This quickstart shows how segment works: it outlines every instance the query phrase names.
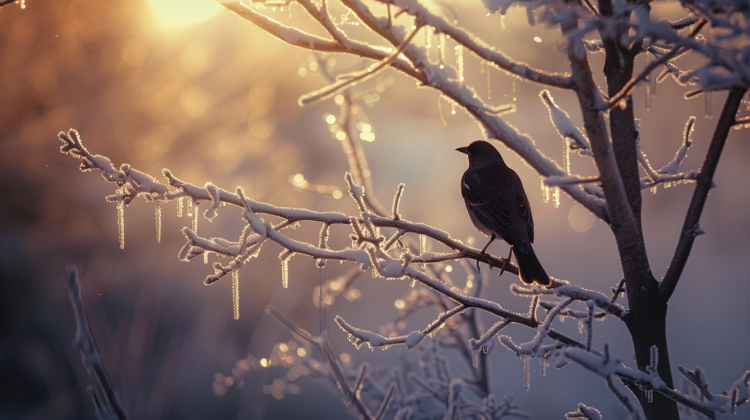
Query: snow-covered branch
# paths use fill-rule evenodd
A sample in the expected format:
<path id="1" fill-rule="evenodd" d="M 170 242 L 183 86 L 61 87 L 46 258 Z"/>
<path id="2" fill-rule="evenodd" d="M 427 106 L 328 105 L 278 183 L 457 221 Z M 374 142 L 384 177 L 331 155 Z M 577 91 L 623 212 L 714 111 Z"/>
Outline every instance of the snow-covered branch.
<path id="1" fill-rule="evenodd" d="M 747 402 L 749 397 L 748 390 L 748 382 L 750 378 L 750 371 L 745 373 L 730 389 L 719 394 L 713 394 L 708 391 L 708 385 L 702 370 L 688 371 L 680 366 L 680 370 L 687 379 L 698 387 L 703 397 L 699 400 L 694 400 L 677 390 L 670 388 L 653 371 L 648 373 L 626 367 L 618 359 L 610 357 L 608 348 L 605 344 L 605 355 L 597 355 L 580 349 L 570 348 L 561 351 L 564 356 L 588 370 L 604 378 L 611 390 L 626 408 L 634 415 L 646 419 L 633 395 L 619 380 L 625 381 L 642 389 L 647 393 L 655 391 L 683 405 L 704 415 L 710 419 L 722 418 L 722 415 L 734 413 L 735 407 Z"/>

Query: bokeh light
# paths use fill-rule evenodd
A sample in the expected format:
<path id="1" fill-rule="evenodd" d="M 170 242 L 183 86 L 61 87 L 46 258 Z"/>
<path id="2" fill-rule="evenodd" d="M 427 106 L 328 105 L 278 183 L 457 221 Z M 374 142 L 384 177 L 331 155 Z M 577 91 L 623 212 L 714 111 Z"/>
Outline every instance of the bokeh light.
<path id="1" fill-rule="evenodd" d="M 209 19 L 215 16 L 224 9 L 216 2 L 212 0 L 147 0 L 158 23 L 164 26 L 186 26 L 195 24 Z"/>

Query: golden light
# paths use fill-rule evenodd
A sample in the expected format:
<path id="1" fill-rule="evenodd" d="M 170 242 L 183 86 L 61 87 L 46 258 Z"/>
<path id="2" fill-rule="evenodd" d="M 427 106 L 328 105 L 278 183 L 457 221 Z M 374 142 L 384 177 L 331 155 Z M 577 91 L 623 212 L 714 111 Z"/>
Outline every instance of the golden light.
<path id="1" fill-rule="evenodd" d="M 213 0 L 147 0 L 158 22 L 164 26 L 186 26 L 195 24 L 209 19 L 215 16 L 224 9 L 223 7 Z"/>

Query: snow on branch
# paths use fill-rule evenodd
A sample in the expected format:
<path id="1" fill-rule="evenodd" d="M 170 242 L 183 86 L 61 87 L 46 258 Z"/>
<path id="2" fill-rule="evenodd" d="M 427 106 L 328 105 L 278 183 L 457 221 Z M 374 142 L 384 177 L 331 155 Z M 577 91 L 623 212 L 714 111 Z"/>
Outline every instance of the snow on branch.
<path id="1" fill-rule="evenodd" d="M 396 50 L 383 60 L 364 70 L 356 72 L 338 76 L 336 82 L 330 85 L 313 92 L 306 94 L 299 98 L 298 103 L 301 107 L 313 104 L 332 97 L 339 92 L 356 83 L 360 83 L 376 75 L 381 71 L 387 68 L 389 64 L 399 56 L 403 50 L 419 31 L 420 27 L 416 26 L 407 36 Z"/>
<path id="2" fill-rule="evenodd" d="M 418 345 L 426 336 L 431 334 L 437 329 L 442 328 L 447 320 L 463 311 L 466 307 L 462 305 L 458 305 L 453 308 L 439 315 L 436 320 L 422 330 L 414 331 L 407 335 L 392 337 L 385 337 L 379 334 L 369 331 L 351 326 L 340 316 L 335 316 L 335 321 L 343 331 L 347 332 L 349 340 L 358 350 L 362 344 L 367 343 L 369 348 L 373 349 L 378 348 L 384 349 L 396 345 L 406 345 L 407 349 L 412 349 Z"/>
<path id="3" fill-rule="evenodd" d="M 468 111 L 487 131 L 489 137 L 497 139 L 516 152 L 543 176 L 564 175 L 563 171 L 550 159 L 539 152 L 531 139 L 503 121 L 497 114 L 497 107 L 484 104 L 472 89 L 466 85 L 451 67 L 431 63 L 423 48 L 410 43 L 404 46 L 403 54 L 413 66 L 404 60 L 395 59 L 390 62 L 391 66 L 415 79 L 420 83 L 433 88 Z M 514 61 L 485 45 L 472 36 L 452 26 L 442 19 L 432 14 L 417 2 L 393 2 L 409 14 L 415 14 L 417 26 L 425 25 L 432 26 L 437 32 L 446 34 L 461 45 L 485 60 L 490 60 L 501 68 L 529 81 L 565 88 L 573 88 L 569 76 L 546 73 L 531 69 L 526 64 Z M 325 2 L 319 7 L 303 0 L 303 7 L 341 44 L 335 52 L 347 53 L 383 62 L 388 55 L 387 51 L 348 39 L 332 24 L 325 8 Z M 355 13 L 362 23 L 396 47 L 401 45 L 406 35 L 404 27 L 393 25 L 389 18 L 375 16 L 365 4 L 358 0 L 344 0 L 344 4 Z M 289 33 L 283 25 L 264 17 L 235 1 L 227 1 L 226 6 L 268 32 L 294 45 L 315 49 L 315 40 L 311 41 L 299 33 Z M 607 221 L 608 217 L 604 202 L 600 197 L 576 185 L 566 185 L 561 188 L 600 218 Z"/>
<path id="4" fill-rule="evenodd" d="M 489 62 L 515 76 L 536 83 L 564 89 L 572 89 L 573 85 L 569 74 L 551 73 L 532 68 L 528 64 L 516 61 L 487 44 L 478 37 L 467 32 L 449 23 L 444 19 L 432 13 L 417 0 L 377 0 L 383 3 L 396 5 L 407 13 L 416 17 L 417 21 L 434 28 L 435 33 L 444 33 L 480 58 Z"/>
<path id="5" fill-rule="evenodd" d="M 542 288 L 535 285 L 530 285 L 511 284 L 510 289 L 515 295 L 526 296 L 557 295 L 555 296 L 564 297 L 583 302 L 592 302 L 607 313 L 615 316 L 623 321 L 627 319 L 628 311 L 623 307 L 612 300 L 600 292 L 589 290 L 579 286 L 559 282 L 550 288 Z"/>
<path id="6" fill-rule="evenodd" d="M 602 416 L 600 411 L 592 407 L 589 407 L 581 403 L 580 403 L 577 411 L 573 412 L 566 413 L 566 420 L 572 420 L 576 419 L 581 420 L 602 420 Z"/>
<path id="7" fill-rule="evenodd" d="M 679 371 L 700 390 L 701 400 L 696 400 L 678 391 L 667 386 L 662 379 L 658 377 L 654 369 L 647 369 L 651 372 L 643 372 L 626 367 L 618 359 L 610 357 L 608 347 L 605 343 L 604 350 L 604 355 L 598 355 L 575 348 L 568 348 L 560 351 L 565 357 L 605 379 L 610 389 L 635 418 L 646 419 L 635 397 L 620 381 L 625 381 L 633 384 L 642 389 L 647 393 L 655 391 L 687 407 L 700 413 L 713 420 L 720 419 L 724 414 L 733 414 L 736 407 L 747 402 L 750 397 L 748 393 L 748 381 L 750 381 L 750 371 L 746 372 L 730 389 L 719 394 L 713 394 L 708 389 L 708 385 L 704 372 L 699 368 L 691 372 L 680 366 Z"/>
<path id="8" fill-rule="evenodd" d="M 573 149 L 591 149 L 588 140 L 585 136 L 571 121 L 569 115 L 556 104 L 550 92 L 545 89 L 539 94 L 542 101 L 548 109 L 550 115 L 550 119 L 558 132 L 564 139 L 571 139 L 575 142 L 569 146 Z"/>
<path id="9" fill-rule="evenodd" d="M 641 189 L 654 188 L 659 184 L 663 183 L 668 187 L 678 183 L 690 182 L 696 180 L 698 176 L 698 171 L 694 170 L 678 173 L 679 167 L 686 156 L 688 148 L 692 145 L 692 141 L 691 136 L 694 129 L 695 117 L 691 116 L 688 120 L 685 127 L 682 144 L 676 153 L 674 158 L 666 165 L 657 171 L 651 165 L 646 155 L 641 148 L 640 134 L 636 139 L 636 151 L 639 163 L 646 175 L 641 181 Z"/>

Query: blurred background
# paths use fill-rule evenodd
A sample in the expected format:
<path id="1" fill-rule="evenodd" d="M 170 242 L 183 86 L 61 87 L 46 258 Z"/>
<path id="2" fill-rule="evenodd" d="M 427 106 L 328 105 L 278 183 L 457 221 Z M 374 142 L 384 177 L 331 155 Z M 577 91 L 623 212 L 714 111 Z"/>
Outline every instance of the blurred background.
<path id="1" fill-rule="evenodd" d="M 116 207 L 103 199 L 115 190 L 97 174 L 79 172 L 77 161 L 59 153 L 58 131 L 77 128 L 89 150 L 158 177 L 165 167 L 182 179 L 201 186 L 209 181 L 228 190 L 242 185 L 249 197 L 276 205 L 354 213 L 354 203 L 342 196 L 347 160 L 336 137 L 338 108 L 333 100 L 302 109 L 296 98 L 325 84 L 319 66 L 342 72 L 369 64 L 355 58 L 318 56 L 280 42 L 210 1 L 30 0 L 0 8 L 0 378 L 0 419 L 93 419 L 93 406 L 84 388 L 95 380 L 82 367 L 80 355 L 70 347 L 76 328 L 62 279 L 65 263 L 77 263 L 83 270 L 82 285 L 93 330 L 121 399 L 132 418 L 345 418 L 350 414 L 334 393 L 315 382 L 302 379 L 299 388 L 276 394 L 269 385 L 282 373 L 269 368 L 247 375 L 243 385 L 219 397 L 213 391 L 214 374 L 227 373 L 248 353 L 264 357 L 292 336 L 262 310 L 270 303 L 305 328 L 316 332 L 316 310 L 311 296 L 317 280 L 312 259 L 292 258 L 288 290 L 281 287 L 280 247 L 269 244 L 240 274 L 240 320 L 233 320 L 229 279 L 206 288 L 202 281 L 213 269 L 199 261 L 180 263 L 177 256 L 189 218 L 177 218 L 175 202 L 163 206 L 162 243 L 156 242 L 153 204 L 138 200 L 125 210 L 125 249 L 119 250 Z M 750 192 L 746 184 L 750 148 L 745 131 L 731 132 L 700 226 L 708 233 L 698 239 L 670 307 L 668 326 L 673 372 L 680 365 L 705 368 L 714 391 L 726 390 L 750 365 Z M 478 125 L 432 90 L 418 89 L 413 81 L 391 70 L 363 86 L 358 125 L 378 198 L 388 205 L 399 182 L 407 184 L 400 212 L 405 219 L 427 223 L 478 246 L 483 240 L 468 219 L 457 185 L 467 161 L 453 149 L 483 137 Z M 497 145 L 523 180 L 535 215 L 537 253 L 550 274 L 608 294 L 621 277 L 614 241 L 607 227 L 563 195 L 559 207 L 544 198 L 539 177 L 513 153 Z M 606 418 L 626 418 L 599 379 L 573 365 L 541 376 L 532 368 L 531 391 L 524 391 L 522 362 L 496 343 L 489 355 L 493 393 L 514 395 L 520 407 L 538 419 L 559 418 L 582 402 L 600 409 Z M 725 95 L 682 101 L 683 89 L 669 80 L 659 85 L 648 111 L 643 87 L 634 94 L 643 148 L 657 169 L 670 161 L 680 144 L 688 116 L 698 115 L 694 141 L 682 169 L 698 169 Z M 528 25 L 525 12 L 512 10 L 507 17 L 488 16 L 480 2 L 443 1 L 429 6 L 516 58 L 547 70 L 566 71 L 565 57 L 556 51 L 558 32 Z M 495 69 L 488 70 L 466 53 L 465 81 L 493 105 L 515 103 L 519 110 L 505 119 L 533 137 L 542 152 L 562 163 L 562 144 L 538 95 L 542 87 L 517 82 Z M 661 277 L 671 257 L 693 187 L 681 185 L 644 194 L 644 227 L 652 270 Z M 335 300 L 330 312 L 359 327 L 373 330 L 397 318 L 396 300 L 411 292 L 406 282 L 385 282 L 366 273 L 357 280 L 358 293 Z M 386 366 L 405 357 L 404 347 L 372 352 L 350 346 L 343 331 L 331 329 L 332 349 L 351 367 L 365 361 Z M 633 364 L 627 329 L 614 320 L 595 324 L 595 345 L 607 343 L 626 364 Z M 235 240 L 242 226 L 239 210 L 226 207 L 212 223 L 200 218 L 199 233 Z M 486 295 L 513 310 L 527 311 L 529 301 L 512 296 L 507 287 L 516 277 L 492 277 Z M 321 34 L 297 5 L 262 10 L 273 18 Z M 375 41 L 340 4 L 332 2 L 331 13 L 349 36 Z M 552 91 L 556 101 L 580 124 L 572 93 Z M 572 155 L 573 173 L 594 174 L 590 159 Z M 302 240 L 315 240 L 319 226 L 304 226 L 287 234 Z M 436 314 L 427 308 L 406 325 L 408 330 L 425 326 Z M 328 280 L 346 272 L 351 265 L 328 264 L 323 273 Z M 655 14 L 679 16 L 674 2 L 655 5 Z M 332 246 L 347 247 L 346 230 L 332 229 Z M 531 337 L 529 330 L 508 328 L 517 341 Z M 457 62 L 449 41 L 445 61 L 451 66 Z M 463 285 L 463 270 L 455 263 L 454 281 Z M 507 246 L 497 242 L 489 250 L 505 256 Z M 431 37 L 431 58 L 438 59 L 437 37 Z M 305 183 L 324 186 L 321 193 L 306 192 Z M 602 56 L 593 55 L 592 66 L 597 71 L 603 67 Z M 560 328 L 576 335 L 576 324 L 568 321 Z"/>

